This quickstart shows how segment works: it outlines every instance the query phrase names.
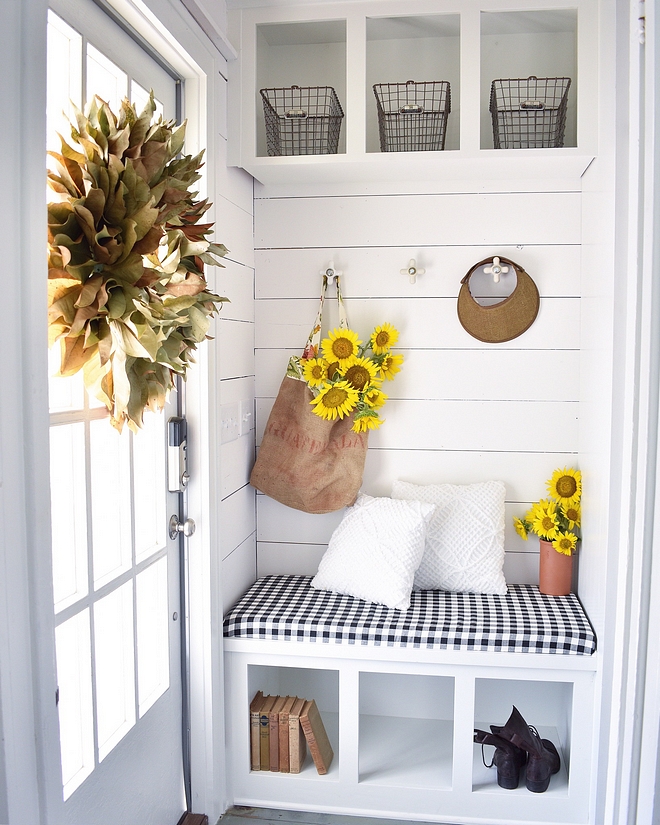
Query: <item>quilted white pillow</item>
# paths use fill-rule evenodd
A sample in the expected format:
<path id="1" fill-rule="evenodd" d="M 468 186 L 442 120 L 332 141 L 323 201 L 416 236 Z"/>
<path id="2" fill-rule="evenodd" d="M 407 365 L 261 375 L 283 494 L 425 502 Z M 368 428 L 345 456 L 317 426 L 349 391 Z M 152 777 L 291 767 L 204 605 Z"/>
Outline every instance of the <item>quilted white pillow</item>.
<path id="1" fill-rule="evenodd" d="M 311 583 L 313 587 L 351 596 L 400 610 L 408 610 L 414 576 L 423 554 L 428 523 L 434 510 L 433 505 L 416 501 L 408 501 L 372 497 L 362 494 L 353 506 L 349 508 L 331 538 L 316 575 Z"/>
<path id="2" fill-rule="evenodd" d="M 508 591 L 502 568 L 504 563 L 505 485 L 497 480 L 467 485 L 438 484 L 421 486 L 402 481 L 394 481 L 392 495 L 394 499 L 415 500 L 437 505 L 428 529 L 424 555 L 414 578 L 414 588 L 504 595 Z"/>

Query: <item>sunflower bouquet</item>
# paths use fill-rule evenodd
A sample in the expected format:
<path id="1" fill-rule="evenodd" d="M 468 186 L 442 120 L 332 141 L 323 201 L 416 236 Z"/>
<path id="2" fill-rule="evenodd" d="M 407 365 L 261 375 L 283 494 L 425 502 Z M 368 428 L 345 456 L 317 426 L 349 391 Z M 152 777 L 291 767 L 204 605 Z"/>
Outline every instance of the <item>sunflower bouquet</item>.
<path id="1" fill-rule="evenodd" d="M 514 525 L 517 532 L 523 539 L 527 540 L 529 533 L 535 533 L 541 539 L 551 542 L 555 550 L 563 555 L 570 556 L 574 553 L 580 537 L 582 484 L 580 471 L 572 468 L 556 469 L 547 483 L 548 497 L 533 504 L 523 518 L 514 517 Z"/>
<path id="2" fill-rule="evenodd" d="M 299 363 L 303 376 L 313 395 L 311 403 L 315 414 L 326 420 L 341 419 L 354 412 L 353 432 L 360 433 L 378 428 L 382 422 L 378 411 L 385 403 L 387 396 L 381 389 L 383 380 L 392 380 L 399 371 L 403 360 L 403 355 L 392 353 L 391 349 L 398 339 L 398 331 L 388 323 L 376 327 L 366 343 L 362 342 L 354 331 L 341 327 L 333 330 L 321 341 L 319 350 L 313 346 L 306 349 Z"/>

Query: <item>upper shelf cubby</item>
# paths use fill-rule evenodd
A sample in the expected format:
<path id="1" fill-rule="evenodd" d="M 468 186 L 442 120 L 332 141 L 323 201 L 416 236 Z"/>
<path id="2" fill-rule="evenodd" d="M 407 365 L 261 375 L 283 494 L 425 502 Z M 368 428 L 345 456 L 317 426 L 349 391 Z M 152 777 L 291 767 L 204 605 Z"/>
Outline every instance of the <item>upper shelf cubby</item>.
<path id="1" fill-rule="evenodd" d="M 505 12 L 481 12 L 481 48 L 480 119 L 481 149 L 494 149 L 494 131 L 491 113 L 491 90 L 493 81 L 503 80 L 503 96 L 510 105 L 509 110 L 500 111 L 500 122 L 508 133 L 511 142 L 547 144 L 560 141 L 564 147 L 577 147 L 577 9 L 572 9 Z M 567 101 L 565 123 L 559 123 L 556 114 L 562 102 L 562 93 L 567 85 Z M 529 108 L 536 105 L 544 109 L 520 109 L 528 101 Z M 561 79 L 571 80 L 569 84 L 556 82 Z"/>
<path id="2" fill-rule="evenodd" d="M 388 112 L 380 117 L 385 121 L 387 151 L 414 151 L 414 147 L 431 146 L 439 139 L 439 131 L 444 130 L 444 151 L 458 150 L 460 143 L 460 16 L 455 14 L 394 17 L 368 17 L 366 23 L 366 152 L 381 152 L 379 121 L 374 85 L 383 97 L 387 96 L 389 103 Z M 446 130 L 439 116 L 440 111 L 437 107 L 444 89 L 430 87 L 444 82 L 448 84 L 449 112 L 446 118 Z"/>
<path id="3" fill-rule="evenodd" d="M 456 0 L 343 0 L 331 3 L 283 1 L 230 10 L 230 34 L 239 52 L 238 60 L 230 65 L 229 102 L 229 160 L 266 184 L 318 184 L 434 181 L 438 182 L 475 181 L 576 181 L 597 153 L 597 0 L 551 0 L 484 0 L 467 3 Z M 497 86 L 495 127 L 490 109 L 492 81 L 505 81 Z M 440 142 L 427 139 L 444 116 L 444 133 Z M 266 123 L 261 89 L 269 89 L 268 116 L 276 125 Z M 373 86 L 379 86 L 380 113 Z"/>
<path id="4" fill-rule="evenodd" d="M 258 24 L 256 28 L 257 48 L 257 80 L 255 92 L 257 155 L 263 157 L 268 155 L 263 99 L 260 93 L 261 89 L 278 89 L 277 95 L 283 100 L 280 90 L 295 86 L 312 89 L 333 88 L 340 102 L 346 100 L 346 24 L 344 20 L 319 20 L 306 22 Z M 298 135 L 297 141 L 288 140 L 288 147 L 299 151 L 307 148 L 305 140 Z M 346 152 L 345 129 L 340 128 L 337 153 L 342 154 Z M 314 92 L 312 98 L 306 101 L 305 114 L 309 104 L 323 106 L 320 92 Z M 301 123 L 292 117 L 287 122 L 284 112 L 285 125 L 300 132 Z M 316 143 L 316 149 L 324 138 L 318 138 L 309 141 L 310 154 Z M 294 105 L 289 108 L 283 107 L 290 113 Z"/>

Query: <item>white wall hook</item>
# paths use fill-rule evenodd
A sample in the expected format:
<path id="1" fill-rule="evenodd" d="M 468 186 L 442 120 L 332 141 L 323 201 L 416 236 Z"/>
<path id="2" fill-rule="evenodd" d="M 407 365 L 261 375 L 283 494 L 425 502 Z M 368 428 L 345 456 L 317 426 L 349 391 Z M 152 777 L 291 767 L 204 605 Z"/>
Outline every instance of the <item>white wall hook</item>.
<path id="1" fill-rule="evenodd" d="M 404 275 L 408 275 L 410 284 L 416 283 L 416 279 L 418 275 L 422 275 L 425 273 L 425 269 L 417 266 L 415 259 L 410 259 L 407 267 L 400 270 L 400 274 Z"/>
<path id="2" fill-rule="evenodd" d="M 495 256 L 493 259 L 492 265 L 488 267 L 484 267 L 484 272 L 487 274 L 492 274 L 495 283 L 499 283 L 501 274 L 505 274 L 509 272 L 509 266 L 501 265 L 499 257 Z"/>
<path id="3" fill-rule="evenodd" d="M 343 272 L 335 269 L 334 261 L 330 261 L 325 269 L 320 270 L 319 274 L 326 276 L 328 280 L 328 284 L 331 285 L 336 277 L 342 276 Z"/>

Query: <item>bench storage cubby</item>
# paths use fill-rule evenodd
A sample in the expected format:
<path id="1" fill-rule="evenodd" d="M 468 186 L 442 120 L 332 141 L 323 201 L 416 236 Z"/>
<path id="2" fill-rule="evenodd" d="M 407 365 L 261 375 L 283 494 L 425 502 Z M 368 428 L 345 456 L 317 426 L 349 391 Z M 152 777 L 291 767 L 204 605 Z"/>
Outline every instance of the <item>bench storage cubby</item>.
<path id="1" fill-rule="evenodd" d="M 410 611 L 403 613 L 312 588 L 305 576 L 273 576 L 260 579 L 225 618 L 225 647 L 231 794 L 236 804 L 447 822 L 589 822 L 596 652 L 593 631 L 576 597 L 544 597 L 532 585 L 510 587 L 507 597 L 431 592 L 415 595 Z M 300 775 L 250 771 L 248 705 L 255 692 L 294 694 L 316 699 L 336 755 L 327 776 L 318 776 L 309 757 Z M 497 786 L 495 770 L 483 767 L 479 746 L 473 744 L 473 728 L 505 723 L 514 704 L 543 737 L 552 739 L 561 754 L 562 766 L 545 794 L 528 793 L 523 782 L 516 791 L 506 791 Z M 444 619 L 454 624 L 448 632 Z"/>

